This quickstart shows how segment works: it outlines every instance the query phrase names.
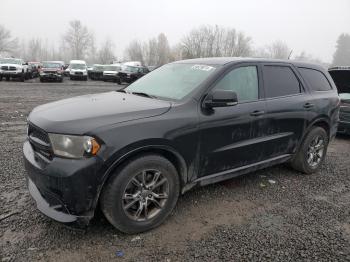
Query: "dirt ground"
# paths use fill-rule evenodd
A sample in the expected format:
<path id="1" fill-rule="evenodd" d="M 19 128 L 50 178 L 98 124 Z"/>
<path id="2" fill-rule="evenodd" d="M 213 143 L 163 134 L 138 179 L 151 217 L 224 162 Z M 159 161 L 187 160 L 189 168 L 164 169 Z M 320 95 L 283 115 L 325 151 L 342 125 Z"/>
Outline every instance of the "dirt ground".
<path id="1" fill-rule="evenodd" d="M 307 176 L 297 172 L 285 165 L 280 165 L 217 184 L 194 189 L 181 197 L 174 211 L 164 224 L 149 232 L 137 235 L 126 235 L 119 232 L 109 225 L 102 215 L 98 214 L 86 231 L 82 231 L 68 228 L 47 218 L 38 211 L 25 186 L 24 169 L 22 159 L 22 144 L 25 139 L 26 127 L 26 116 L 37 105 L 64 98 L 85 94 L 115 90 L 121 87 L 113 83 L 73 81 L 65 80 L 64 84 L 56 83 L 40 83 L 36 80 L 29 80 L 24 83 L 0 81 L 0 140 L 2 144 L 0 159 L 0 261 L 182 261 L 350 261 L 350 137 L 338 136 L 330 145 L 325 164 L 318 173 Z"/>

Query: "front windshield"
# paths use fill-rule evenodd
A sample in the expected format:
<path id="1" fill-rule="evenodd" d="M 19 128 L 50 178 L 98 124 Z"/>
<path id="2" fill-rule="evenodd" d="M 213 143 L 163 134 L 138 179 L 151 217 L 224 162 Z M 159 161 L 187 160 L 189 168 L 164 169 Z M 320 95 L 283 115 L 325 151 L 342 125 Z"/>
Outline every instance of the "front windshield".
<path id="1" fill-rule="evenodd" d="M 119 71 L 122 69 L 118 66 L 105 66 L 104 69 L 104 71 Z"/>
<path id="2" fill-rule="evenodd" d="M 71 64 L 71 69 L 83 69 L 81 70 L 86 69 L 86 65 L 84 64 Z"/>
<path id="3" fill-rule="evenodd" d="M 43 62 L 43 66 L 41 67 L 46 68 L 60 68 L 61 65 L 58 63 L 47 62 Z"/>
<path id="4" fill-rule="evenodd" d="M 149 95 L 171 99 L 180 100 L 189 94 L 203 82 L 208 76 L 214 72 L 216 68 L 213 66 L 194 64 L 187 64 L 175 63 L 165 65 L 153 71 L 127 87 L 125 90 L 129 92 L 141 92 Z"/>
<path id="5" fill-rule="evenodd" d="M 122 69 L 124 70 L 122 71 L 133 73 L 137 73 L 139 68 L 137 67 L 132 66 L 124 65 Z"/>
<path id="6" fill-rule="evenodd" d="M 3 58 L 5 59 L 1 59 L 0 62 L 2 64 L 21 64 L 21 60 L 19 59 L 7 58 Z"/>
<path id="7" fill-rule="evenodd" d="M 105 66 L 101 65 L 94 65 L 93 68 L 93 70 L 100 71 L 104 71 L 105 69 L 104 70 Z"/>

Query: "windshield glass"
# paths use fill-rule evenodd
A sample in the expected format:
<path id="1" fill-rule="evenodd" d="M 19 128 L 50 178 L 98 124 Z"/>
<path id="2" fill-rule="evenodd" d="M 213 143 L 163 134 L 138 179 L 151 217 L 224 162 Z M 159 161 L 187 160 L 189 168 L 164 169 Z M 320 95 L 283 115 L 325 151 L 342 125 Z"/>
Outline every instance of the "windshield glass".
<path id="1" fill-rule="evenodd" d="M 118 66 L 105 66 L 104 69 L 104 71 L 119 71 L 122 69 Z"/>
<path id="2" fill-rule="evenodd" d="M 123 71 L 134 73 L 137 73 L 138 71 L 138 67 L 124 65 L 122 69 L 123 69 Z"/>
<path id="3" fill-rule="evenodd" d="M 86 69 L 86 65 L 84 64 L 71 64 L 71 69 Z"/>
<path id="4" fill-rule="evenodd" d="M 131 92 L 140 92 L 159 97 L 167 98 L 176 100 L 180 100 L 190 93 L 202 83 L 208 76 L 214 72 L 216 68 L 213 66 L 193 64 L 178 64 L 167 64 L 153 71 L 127 87 L 125 90 Z"/>
<path id="5" fill-rule="evenodd" d="M 46 68 L 59 68 L 61 65 L 58 63 L 47 62 L 43 62 L 43 66 L 41 67 Z"/>
<path id="6" fill-rule="evenodd" d="M 93 70 L 100 71 L 104 71 L 105 70 L 103 65 L 94 65 L 93 68 Z"/>
<path id="7" fill-rule="evenodd" d="M 2 64 L 21 64 L 21 60 L 19 59 L 7 58 L 3 58 L 5 59 L 1 59 L 0 62 Z"/>

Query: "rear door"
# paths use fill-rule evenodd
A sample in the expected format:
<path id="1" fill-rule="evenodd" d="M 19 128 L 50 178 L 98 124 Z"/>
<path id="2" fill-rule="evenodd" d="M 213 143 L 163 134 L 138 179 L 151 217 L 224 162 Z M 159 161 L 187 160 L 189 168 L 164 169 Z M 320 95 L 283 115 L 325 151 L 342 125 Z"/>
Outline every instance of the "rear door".
<path id="1" fill-rule="evenodd" d="M 301 138 L 306 126 L 307 111 L 313 108 L 310 94 L 307 93 L 294 67 L 290 64 L 274 63 L 267 63 L 263 65 L 263 72 L 264 86 L 267 110 L 267 136 L 264 145 L 264 152 L 265 158 L 270 158 L 286 154 L 290 154 L 294 152 Z"/>

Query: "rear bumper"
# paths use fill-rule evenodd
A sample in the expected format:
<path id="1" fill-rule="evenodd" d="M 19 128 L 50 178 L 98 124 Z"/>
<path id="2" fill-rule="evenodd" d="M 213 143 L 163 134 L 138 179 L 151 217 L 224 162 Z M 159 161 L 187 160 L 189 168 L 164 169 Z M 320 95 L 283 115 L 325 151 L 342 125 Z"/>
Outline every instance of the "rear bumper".
<path id="1" fill-rule="evenodd" d="M 27 140 L 23 146 L 23 151 L 27 183 L 29 191 L 32 197 L 36 202 L 38 209 L 47 216 L 57 221 L 64 223 L 74 223 L 80 225 L 87 225 L 94 215 L 94 211 L 97 204 L 99 191 L 102 186 L 102 176 L 98 176 L 102 165 L 102 160 L 96 157 L 92 158 L 75 160 L 54 157 L 51 161 L 45 162 L 41 156 L 36 152 Z"/>

